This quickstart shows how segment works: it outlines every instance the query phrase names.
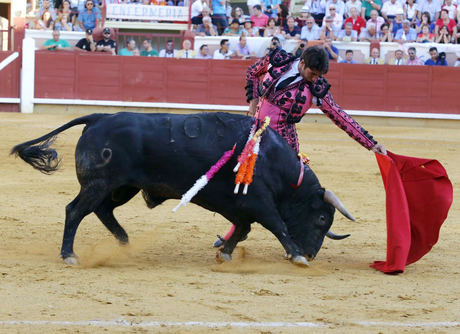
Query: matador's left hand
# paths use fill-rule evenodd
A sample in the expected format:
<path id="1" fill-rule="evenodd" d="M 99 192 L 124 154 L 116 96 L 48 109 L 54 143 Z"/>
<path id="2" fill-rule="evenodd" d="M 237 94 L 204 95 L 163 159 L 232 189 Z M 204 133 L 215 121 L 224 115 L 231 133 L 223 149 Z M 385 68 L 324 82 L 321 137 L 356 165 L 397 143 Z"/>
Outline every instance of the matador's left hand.
<path id="1" fill-rule="evenodd" d="M 379 154 L 386 155 L 387 153 L 387 152 L 384 146 L 380 144 L 377 144 L 375 145 L 370 149 L 374 152 Z"/>

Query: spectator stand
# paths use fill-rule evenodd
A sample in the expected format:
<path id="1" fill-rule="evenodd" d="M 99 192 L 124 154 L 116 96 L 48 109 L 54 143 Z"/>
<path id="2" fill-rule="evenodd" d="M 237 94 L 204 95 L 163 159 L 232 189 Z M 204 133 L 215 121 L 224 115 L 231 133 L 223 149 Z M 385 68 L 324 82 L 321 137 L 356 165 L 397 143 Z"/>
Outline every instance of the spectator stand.
<path id="1" fill-rule="evenodd" d="M 121 49 L 125 47 L 129 39 L 134 39 L 138 48 L 141 48 L 144 40 L 151 40 L 153 49 L 159 50 L 164 49 L 168 40 L 173 40 L 175 49 L 182 49 L 182 42 L 186 31 L 182 31 L 178 34 L 172 33 L 156 33 L 144 32 L 122 31 L 118 29 L 113 29 L 116 31 L 115 35 L 118 36 L 117 47 L 118 48 L 117 53 Z"/>

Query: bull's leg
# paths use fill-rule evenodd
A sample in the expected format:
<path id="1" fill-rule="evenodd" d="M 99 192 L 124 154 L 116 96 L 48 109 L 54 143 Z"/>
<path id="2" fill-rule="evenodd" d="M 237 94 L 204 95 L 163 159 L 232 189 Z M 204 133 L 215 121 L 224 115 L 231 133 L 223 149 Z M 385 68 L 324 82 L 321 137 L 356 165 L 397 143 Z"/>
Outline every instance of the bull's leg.
<path id="1" fill-rule="evenodd" d="M 83 218 L 95 210 L 100 204 L 106 195 L 103 191 L 104 187 L 93 186 L 90 188 L 82 188 L 79 194 L 73 201 L 66 206 L 66 216 L 63 240 L 61 250 L 61 256 L 67 264 L 76 264 L 77 260 L 73 250 L 74 238 L 79 225 Z"/>
<path id="2" fill-rule="evenodd" d="M 229 239 L 224 242 L 224 246 L 220 249 L 217 255 L 219 260 L 224 261 L 231 261 L 231 255 L 239 241 L 240 241 L 249 233 L 251 229 L 250 224 L 235 224 L 235 229 L 233 233 L 229 238 Z"/>
<path id="3" fill-rule="evenodd" d="M 272 215 L 265 216 L 264 219 L 259 220 L 259 223 L 273 233 L 278 239 L 284 248 L 286 252 L 288 259 L 296 265 L 307 266 L 309 265 L 308 262 L 298 247 L 293 241 L 289 234 L 286 226 L 277 212 L 273 212 Z"/>
<path id="4" fill-rule="evenodd" d="M 95 213 L 107 229 L 119 240 L 121 244 L 127 244 L 129 240 L 126 232 L 116 219 L 113 214 L 113 210 L 117 207 L 122 205 L 126 203 L 136 195 L 139 191 L 139 189 L 131 187 L 123 187 L 114 192 L 105 198 L 105 199 L 101 204 L 95 211 Z M 116 196 L 113 196 L 115 192 Z"/>

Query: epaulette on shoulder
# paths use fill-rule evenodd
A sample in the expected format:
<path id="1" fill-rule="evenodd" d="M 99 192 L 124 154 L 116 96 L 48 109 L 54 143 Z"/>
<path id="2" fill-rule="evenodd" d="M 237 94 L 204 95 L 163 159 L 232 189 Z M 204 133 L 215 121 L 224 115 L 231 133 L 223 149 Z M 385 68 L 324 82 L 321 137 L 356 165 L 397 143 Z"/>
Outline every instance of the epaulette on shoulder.
<path id="1" fill-rule="evenodd" d="M 272 64 L 272 66 L 279 67 L 285 65 L 295 59 L 295 56 L 292 54 L 287 52 L 283 49 L 276 49 L 272 51 L 271 50 L 270 59 L 270 64 Z"/>

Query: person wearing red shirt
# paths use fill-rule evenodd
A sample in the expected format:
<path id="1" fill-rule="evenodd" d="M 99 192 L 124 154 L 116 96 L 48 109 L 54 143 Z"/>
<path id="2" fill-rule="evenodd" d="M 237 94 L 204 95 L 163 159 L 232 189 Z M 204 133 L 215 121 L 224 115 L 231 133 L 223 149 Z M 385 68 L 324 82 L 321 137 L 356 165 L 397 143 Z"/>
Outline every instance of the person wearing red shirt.
<path id="1" fill-rule="evenodd" d="M 448 31 L 451 36 L 455 33 L 457 32 L 456 24 L 455 20 L 450 19 L 449 17 L 449 13 L 447 9 L 443 9 L 442 8 L 440 17 L 441 16 L 436 22 L 435 31 L 435 35 L 437 35 L 439 30 L 444 26 L 447 26 Z"/>
<path id="2" fill-rule="evenodd" d="M 254 22 L 253 26 L 255 27 L 259 27 L 263 28 L 267 26 L 269 18 L 267 15 L 263 14 L 262 9 L 260 5 L 255 5 L 253 8 L 254 13 L 255 14 L 250 16 L 251 21 Z"/>
<path id="3" fill-rule="evenodd" d="M 352 7 L 350 9 L 350 17 L 349 17 L 345 20 L 345 24 L 349 22 L 351 22 L 353 25 L 353 30 L 355 30 L 359 36 L 360 33 L 362 28 L 365 28 L 366 24 L 365 20 L 360 16 L 359 17 L 358 12 L 356 8 Z"/>

